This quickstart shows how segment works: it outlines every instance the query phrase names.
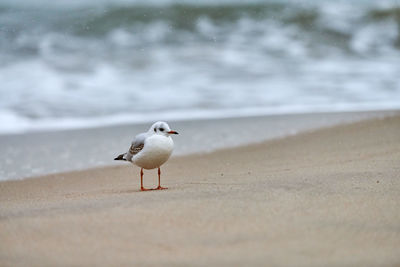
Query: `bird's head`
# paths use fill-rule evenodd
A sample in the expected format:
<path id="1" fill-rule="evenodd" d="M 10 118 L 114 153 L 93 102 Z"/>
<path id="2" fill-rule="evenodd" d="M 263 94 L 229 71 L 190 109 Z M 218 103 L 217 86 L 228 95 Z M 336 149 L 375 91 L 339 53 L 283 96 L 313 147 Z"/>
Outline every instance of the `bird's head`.
<path id="1" fill-rule="evenodd" d="M 171 130 L 169 126 L 166 122 L 165 122 L 160 121 L 155 123 L 150 127 L 149 132 L 149 133 L 153 134 L 157 134 L 161 135 L 168 136 L 172 134 L 178 134 L 178 132 Z"/>

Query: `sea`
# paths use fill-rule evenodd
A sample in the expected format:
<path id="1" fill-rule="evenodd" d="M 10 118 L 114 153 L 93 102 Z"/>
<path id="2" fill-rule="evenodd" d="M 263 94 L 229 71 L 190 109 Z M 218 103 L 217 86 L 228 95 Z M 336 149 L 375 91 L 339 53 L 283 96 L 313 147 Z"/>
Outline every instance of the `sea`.
<path id="1" fill-rule="evenodd" d="M 37 131 L 84 128 L 127 123 L 140 123 L 158 120 L 183 120 L 294 113 L 400 109 L 400 0 L 359 0 L 333 1 L 323 0 L 293 1 L 285 0 L 253 1 L 225 0 L 221 1 L 179 0 L 0 0 L 0 134 L 27 133 Z"/>

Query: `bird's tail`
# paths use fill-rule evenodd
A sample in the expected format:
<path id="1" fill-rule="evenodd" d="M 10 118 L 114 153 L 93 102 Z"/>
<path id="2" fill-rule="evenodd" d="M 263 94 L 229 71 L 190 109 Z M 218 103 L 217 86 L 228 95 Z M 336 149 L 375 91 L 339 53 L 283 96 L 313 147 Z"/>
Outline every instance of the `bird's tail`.
<path id="1" fill-rule="evenodd" d="M 124 157 L 126 153 L 122 154 L 121 154 L 115 158 L 113 159 L 116 160 L 122 160 L 126 161 L 126 159 Z"/>

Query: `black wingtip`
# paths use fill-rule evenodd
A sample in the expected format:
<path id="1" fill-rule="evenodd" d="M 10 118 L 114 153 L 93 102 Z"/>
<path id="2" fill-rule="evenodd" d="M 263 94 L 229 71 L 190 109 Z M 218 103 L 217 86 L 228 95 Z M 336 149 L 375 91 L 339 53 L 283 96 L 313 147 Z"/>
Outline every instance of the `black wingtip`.
<path id="1" fill-rule="evenodd" d="M 115 160 L 125 160 L 125 161 L 127 160 L 123 158 L 124 154 L 122 154 L 117 157 L 113 159 Z"/>

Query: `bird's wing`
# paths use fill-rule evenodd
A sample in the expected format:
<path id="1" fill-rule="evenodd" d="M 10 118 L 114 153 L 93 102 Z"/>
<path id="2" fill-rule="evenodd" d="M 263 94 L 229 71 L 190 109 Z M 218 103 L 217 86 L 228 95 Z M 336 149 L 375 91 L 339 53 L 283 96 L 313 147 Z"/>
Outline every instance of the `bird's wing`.
<path id="1" fill-rule="evenodd" d="M 131 161 L 132 157 L 138 153 L 143 149 L 145 144 L 146 134 L 144 133 L 137 135 L 134 140 L 133 140 L 128 152 L 126 154 L 126 160 Z"/>

